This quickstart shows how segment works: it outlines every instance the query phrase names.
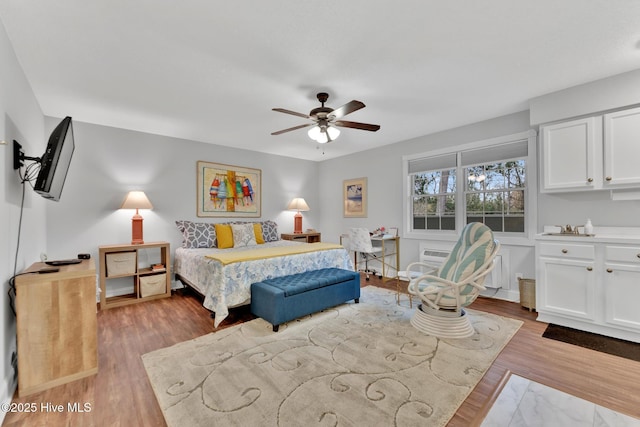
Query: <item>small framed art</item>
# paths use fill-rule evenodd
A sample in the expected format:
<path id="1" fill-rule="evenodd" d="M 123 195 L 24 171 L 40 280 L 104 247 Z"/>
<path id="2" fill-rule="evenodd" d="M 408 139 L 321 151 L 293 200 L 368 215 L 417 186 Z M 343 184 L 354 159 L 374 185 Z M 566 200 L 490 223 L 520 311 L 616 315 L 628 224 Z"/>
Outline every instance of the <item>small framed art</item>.
<path id="1" fill-rule="evenodd" d="M 367 180 L 366 176 L 361 178 L 351 179 L 343 181 L 343 193 L 344 213 L 344 217 L 367 217 Z"/>

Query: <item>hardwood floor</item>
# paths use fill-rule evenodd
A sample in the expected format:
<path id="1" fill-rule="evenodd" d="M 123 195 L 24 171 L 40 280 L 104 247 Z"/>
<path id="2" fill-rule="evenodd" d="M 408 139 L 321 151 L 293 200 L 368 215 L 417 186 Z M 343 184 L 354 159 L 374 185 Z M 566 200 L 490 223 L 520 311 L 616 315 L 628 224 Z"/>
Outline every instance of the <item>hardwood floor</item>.
<path id="1" fill-rule="evenodd" d="M 213 326 L 207 310 L 202 307 L 201 298 L 193 293 L 178 291 L 170 298 L 98 312 L 99 370 L 97 375 L 22 398 L 13 398 L 16 404 L 35 404 L 36 412 L 8 412 L 2 426 L 164 426 L 165 422 L 146 375 L 140 355 L 212 332 Z M 522 320 L 524 324 L 498 357 L 476 388 L 467 398 L 450 422 L 448 426 L 468 426 L 490 398 L 507 370 L 519 375 L 640 419 L 640 363 L 547 339 L 542 337 L 546 324 L 535 321 L 536 315 L 514 303 L 480 297 L 471 308 Z M 219 328 L 224 328 L 253 318 L 247 307 L 234 310 Z M 395 289 L 395 282 L 382 283 L 373 276 L 370 282 L 362 281 L 363 286 L 372 285 Z M 86 412 L 70 412 L 68 404 L 91 405 Z M 54 412 L 55 405 L 63 405 L 64 410 Z M 401 303 L 407 304 L 406 296 Z"/>

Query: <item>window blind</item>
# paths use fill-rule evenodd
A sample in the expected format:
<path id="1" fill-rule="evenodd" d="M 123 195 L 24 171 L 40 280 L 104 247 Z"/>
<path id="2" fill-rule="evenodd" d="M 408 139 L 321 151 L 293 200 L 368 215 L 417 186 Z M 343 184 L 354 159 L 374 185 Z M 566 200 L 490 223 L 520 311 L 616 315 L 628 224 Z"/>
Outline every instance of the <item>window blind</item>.
<path id="1" fill-rule="evenodd" d="M 451 169 L 456 168 L 457 163 L 456 158 L 456 153 L 450 153 L 444 155 L 414 159 L 408 161 L 408 171 L 410 174 L 417 173 Z"/>
<path id="2" fill-rule="evenodd" d="M 468 166 L 488 163 L 517 158 L 527 157 L 528 153 L 528 140 L 524 140 L 491 146 L 484 148 L 465 151 L 461 152 L 461 160 L 462 166 Z"/>

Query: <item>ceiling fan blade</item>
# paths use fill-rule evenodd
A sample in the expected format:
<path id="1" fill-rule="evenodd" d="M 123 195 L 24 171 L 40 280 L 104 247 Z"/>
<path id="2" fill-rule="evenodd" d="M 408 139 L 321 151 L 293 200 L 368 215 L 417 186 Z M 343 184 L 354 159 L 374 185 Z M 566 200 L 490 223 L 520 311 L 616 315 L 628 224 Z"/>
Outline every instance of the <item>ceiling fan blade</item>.
<path id="1" fill-rule="evenodd" d="M 279 108 L 274 108 L 271 110 L 279 112 L 293 115 L 305 118 L 310 118 L 310 116 L 306 114 L 300 113 L 285 109 Z"/>
<path id="2" fill-rule="evenodd" d="M 278 135 L 291 131 L 307 127 L 315 125 L 315 123 L 310 123 L 306 124 L 300 125 L 293 127 L 289 128 L 274 132 L 271 133 L 271 135 Z"/>
<path id="3" fill-rule="evenodd" d="M 357 100 L 353 100 L 342 106 L 337 108 L 328 115 L 338 119 L 346 115 L 365 107 L 365 104 Z"/>
<path id="4" fill-rule="evenodd" d="M 379 125 L 363 123 L 348 121 L 343 121 L 342 120 L 333 122 L 334 125 L 341 127 L 353 128 L 363 130 L 372 131 L 374 132 L 380 129 Z"/>

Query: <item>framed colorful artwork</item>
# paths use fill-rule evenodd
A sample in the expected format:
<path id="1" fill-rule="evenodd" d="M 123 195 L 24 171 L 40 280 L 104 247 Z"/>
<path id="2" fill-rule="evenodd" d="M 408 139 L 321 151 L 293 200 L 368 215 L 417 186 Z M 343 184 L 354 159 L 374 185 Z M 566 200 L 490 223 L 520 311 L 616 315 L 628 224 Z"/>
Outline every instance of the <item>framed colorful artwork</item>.
<path id="1" fill-rule="evenodd" d="M 367 217 L 367 177 L 345 180 L 344 179 L 343 186 L 344 217 Z"/>
<path id="2" fill-rule="evenodd" d="M 197 217 L 243 217 L 252 218 L 261 216 L 261 169 L 256 169 L 222 164 L 198 161 L 197 166 Z"/>

